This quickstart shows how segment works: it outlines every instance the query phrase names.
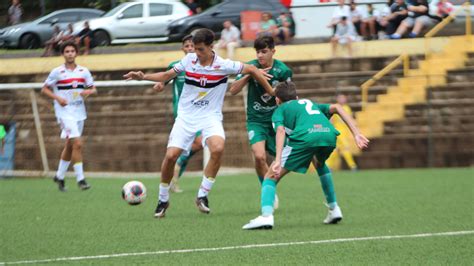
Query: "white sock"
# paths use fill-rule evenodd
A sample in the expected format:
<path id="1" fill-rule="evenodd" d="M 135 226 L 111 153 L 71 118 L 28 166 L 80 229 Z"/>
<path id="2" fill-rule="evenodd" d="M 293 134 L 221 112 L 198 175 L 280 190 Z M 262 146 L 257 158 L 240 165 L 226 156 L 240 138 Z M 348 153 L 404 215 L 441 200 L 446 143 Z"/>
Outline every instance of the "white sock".
<path id="1" fill-rule="evenodd" d="M 60 159 L 58 169 L 56 175 L 56 177 L 60 180 L 64 180 L 65 176 L 65 172 L 66 173 L 68 168 L 70 164 L 70 161 L 67 161 Z"/>
<path id="2" fill-rule="evenodd" d="M 81 181 L 85 179 L 83 171 L 83 163 L 81 162 L 77 163 L 76 163 L 73 165 L 74 171 L 76 175 L 76 180 L 77 182 Z"/>
<path id="3" fill-rule="evenodd" d="M 201 184 L 200 188 L 198 192 L 198 197 L 204 197 L 208 196 L 209 193 L 212 188 L 213 185 L 215 181 L 215 179 L 210 179 L 203 175 L 202 183 Z"/>
<path id="4" fill-rule="evenodd" d="M 159 201 L 162 202 L 168 202 L 169 200 L 169 194 L 170 184 L 162 183 L 160 183 L 159 188 Z"/>

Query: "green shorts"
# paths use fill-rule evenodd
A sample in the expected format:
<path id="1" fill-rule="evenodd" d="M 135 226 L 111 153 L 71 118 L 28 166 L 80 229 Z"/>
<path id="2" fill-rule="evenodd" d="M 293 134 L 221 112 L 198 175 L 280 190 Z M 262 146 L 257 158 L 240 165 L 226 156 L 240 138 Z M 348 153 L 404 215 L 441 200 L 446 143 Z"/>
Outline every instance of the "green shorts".
<path id="1" fill-rule="evenodd" d="M 254 144 L 261 141 L 265 141 L 265 148 L 267 152 L 273 156 L 275 156 L 276 152 L 275 145 L 276 147 L 275 136 L 275 132 L 271 122 L 247 122 L 247 129 L 250 145 Z"/>
<path id="2" fill-rule="evenodd" d="M 315 157 L 319 163 L 324 164 L 331 154 L 335 147 L 329 146 L 312 147 L 298 146 L 291 147 L 290 145 L 286 145 L 283 150 L 282 155 L 282 167 L 290 171 L 301 173 L 306 173 L 308 168 L 314 157 Z"/>

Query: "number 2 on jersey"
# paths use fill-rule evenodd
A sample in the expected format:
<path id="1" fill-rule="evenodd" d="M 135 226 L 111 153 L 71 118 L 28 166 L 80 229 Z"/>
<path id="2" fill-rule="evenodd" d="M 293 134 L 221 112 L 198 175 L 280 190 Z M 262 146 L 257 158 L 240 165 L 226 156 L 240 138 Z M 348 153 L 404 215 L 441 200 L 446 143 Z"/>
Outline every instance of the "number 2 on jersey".
<path id="1" fill-rule="evenodd" d="M 310 100 L 304 99 L 300 99 L 302 100 L 298 100 L 299 105 L 300 104 L 304 104 L 305 106 L 305 108 L 308 114 L 312 115 L 316 114 L 320 114 L 320 111 L 318 110 L 312 110 L 313 104 Z"/>

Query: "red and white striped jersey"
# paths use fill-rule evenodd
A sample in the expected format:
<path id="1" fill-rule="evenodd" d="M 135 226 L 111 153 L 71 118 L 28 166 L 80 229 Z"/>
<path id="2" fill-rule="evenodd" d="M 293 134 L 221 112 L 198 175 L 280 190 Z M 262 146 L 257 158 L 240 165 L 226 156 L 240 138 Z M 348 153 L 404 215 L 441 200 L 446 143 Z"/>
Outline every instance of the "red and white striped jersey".
<path id="1" fill-rule="evenodd" d="M 66 100 L 68 104 L 63 107 L 56 101 L 54 101 L 54 107 L 57 118 L 68 119 L 78 121 L 85 120 L 87 117 L 83 97 L 79 94 L 86 88 L 93 87 L 93 79 L 91 74 L 87 68 L 77 65 L 74 70 L 67 69 L 64 64 L 52 70 L 45 82 L 45 85 L 53 89 L 54 94 L 55 94 Z"/>
<path id="2" fill-rule="evenodd" d="M 211 117 L 222 120 L 222 110 L 225 93 L 227 89 L 227 85 L 228 75 L 241 73 L 244 66 L 241 62 L 224 59 L 214 54 L 213 62 L 208 66 L 201 66 L 196 53 L 188 53 L 181 61 L 174 65 L 173 69 L 176 73 L 185 72 L 185 82 L 182 93 L 179 100 L 178 107 L 178 117 L 189 123 L 199 122 Z"/>

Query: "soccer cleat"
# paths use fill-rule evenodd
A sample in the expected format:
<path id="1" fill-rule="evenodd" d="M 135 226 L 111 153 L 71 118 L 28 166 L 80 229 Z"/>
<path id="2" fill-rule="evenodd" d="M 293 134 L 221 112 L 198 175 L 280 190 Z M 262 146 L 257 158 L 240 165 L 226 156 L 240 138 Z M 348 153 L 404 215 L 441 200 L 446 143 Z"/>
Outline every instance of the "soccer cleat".
<path id="1" fill-rule="evenodd" d="M 274 220 L 273 215 L 269 215 L 271 216 L 259 216 L 248 223 L 241 228 L 245 230 L 260 229 L 272 229 L 274 224 Z"/>
<path id="2" fill-rule="evenodd" d="M 65 192 L 66 190 L 65 185 L 65 181 L 63 180 L 58 179 L 57 176 L 54 176 L 53 181 L 58 184 L 58 188 L 61 192 Z"/>
<path id="3" fill-rule="evenodd" d="M 196 203 L 197 207 L 198 208 L 200 212 L 204 213 L 209 214 L 210 212 L 209 204 L 207 196 L 203 197 L 199 197 L 196 199 Z"/>
<path id="4" fill-rule="evenodd" d="M 274 202 L 273 206 L 274 210 L 278 209 L 279 207 L 279 199 L 277 195 L 275 194 Z"/>
<path id="5" fill-rule="evenodd" d="M 159 201 L 155 211 L 154 217 L 157 218 L 161 218 L 165 217 L 165 215 L 166 211 L 169 206 L 169 202 L 163 202 Z"/>
<path id="6" fill-rule="evenodd" d="M 84 180 L 82 180 L 78 182 L 78 187 L 82 190 L 87 190 L 91 188 L 91 186 Z"/>
<path id="7" fill-rule="evenodd" d="M 337 206 L 332 210 L 330 209 L 329 208 L 327 217 L 323 220 L 324 224 L 336 224 L 341 221 L 343 217 L 342 212 L 339 206 Z"/>

